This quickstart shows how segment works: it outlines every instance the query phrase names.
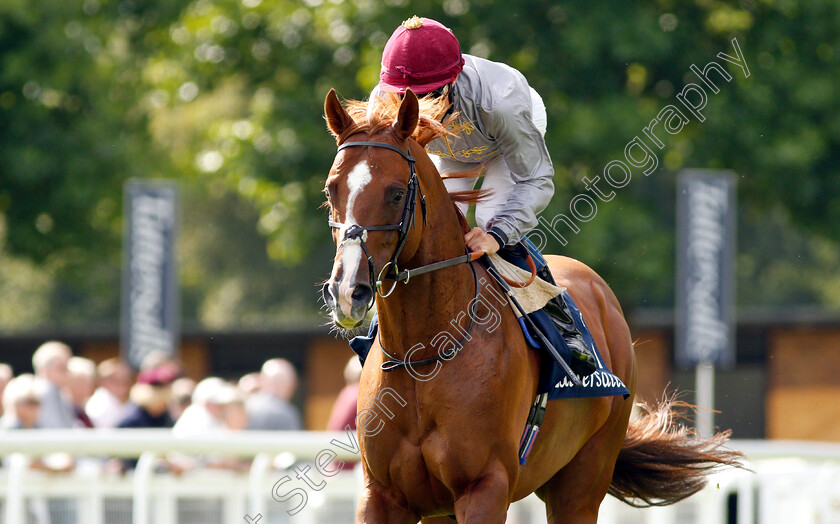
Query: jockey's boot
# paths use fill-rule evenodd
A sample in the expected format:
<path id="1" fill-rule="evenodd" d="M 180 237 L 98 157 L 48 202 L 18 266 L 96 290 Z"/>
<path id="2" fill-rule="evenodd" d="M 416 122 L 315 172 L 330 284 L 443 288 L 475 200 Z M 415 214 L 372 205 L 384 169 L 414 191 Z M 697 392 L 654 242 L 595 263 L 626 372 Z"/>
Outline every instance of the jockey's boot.
<path id="1" fill-rule="evenodd" d="M 561 296 L 559 295 L 550 300 L 544 308 L 550 317 L 569 347 L 573 357 L 569 364 L 572 370 L 580 376 L 587 376 L 595 372 L 597 368 L 597 362 L 593 350 L 589 348 L 575 325 L 567 305 Z M 550 284 L 556 285 L 547 265 L 538 269 L 537 275 Z"/>

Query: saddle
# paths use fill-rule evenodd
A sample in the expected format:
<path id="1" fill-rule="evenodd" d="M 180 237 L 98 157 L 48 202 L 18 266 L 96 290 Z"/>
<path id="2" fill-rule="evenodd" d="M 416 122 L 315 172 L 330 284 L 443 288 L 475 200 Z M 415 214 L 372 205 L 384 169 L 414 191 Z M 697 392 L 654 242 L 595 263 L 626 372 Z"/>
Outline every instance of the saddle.
<path id="1" fill-rule="evenodd" d="M 583 378 L 580 386 L 576 386 L 571 382 L 566 374 L 537 341 L 537 337 L 532 334 L 516 308 L 511 307 L 517 317 L 526 340 L 532 348 L 540 350 L 542 366 L 538 394 L 547 393 L 549 400 L 621 395 L 628 398 L 629 392 L 623 382 L 606 367 L 580 311 L 565 288 L 554 285 L 540 278 L 536 278 L 532 283 L 524 287 L 511 289 L 516 299 L 537 327 L 547 334 L 556 348 L 562 350 L 565 346 L 565 342 L 561 336 L 552 337 L 551 333 L 556 333 L 556 328 L 545 324 L 545 317 L 551 316 L 549 311 L 538 315 L 552 299 L 558 296 L 566 303 L 575 325 L 589 347 L 594 350 L 598 365 L 595 373 Z M 508 261 L 501 255 L 497 254 L 489 257 L 500 273 L 511 279 L 522 282 L 527 281 L 530 275 L 527 271 Z"/>

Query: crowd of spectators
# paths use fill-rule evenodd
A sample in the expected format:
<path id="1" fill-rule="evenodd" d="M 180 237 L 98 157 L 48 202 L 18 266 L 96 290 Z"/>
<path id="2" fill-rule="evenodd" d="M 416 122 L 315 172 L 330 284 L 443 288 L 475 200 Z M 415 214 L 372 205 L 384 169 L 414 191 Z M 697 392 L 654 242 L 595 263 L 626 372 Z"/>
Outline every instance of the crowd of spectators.
<path id="1" fill-rule="evenodd" d="M 232 381 L 217 377 L 206 377 L 197 382 L 185 376 L 179 363 L 162 354 L 152 353 L 143 360 L 139 370 L 134 370 L 118 358 L 110 358 L 98 363 L 72 354 L 71 348 L 62 342 L 50 341 L 37 348 L 32 357 L 33 373 L 24 372 L 15 376 L 9 364 L 0 363 L 0 432 L 34 429 L 80 429 L 113 428 L 169 428 L 176 437 L 201 436 L 220 432 L 249 430 L 278 431 L 303 429 L 301 414 L 292 401 L 298 386 L 297 372 L 291 362 L 278 358 L 267 360 L 260 369 Z M 81 471 L 92 462 L 107 472 L 124 473 L 136 467 L 137 458 L 74 457 L 67 453 L 54 453 L 29 461 L 30 468 L 49 473 L 64 473 L 76 470 Z M 246 472 L 251 461 L 222 455 L 188 456 L 171 452 L 156 458 L 155 467 L 178 475 L 190 471 L 200 473 L 206 468 Z M 361 366 L 355 355 L 348 363 L 344 371 L 345 387 L 334 404 L 327 429 L 340 431 L 349 427 L 355 429 L 356 401 Z M 29 521 L 41 524 L 79 524 L 75 516 L 75 501 L 30 496 L 25 503 Z M 0 456 L 0 465 L 6 466 L 6 458 Z"/>
<path id="2" fill-rule="evenodd" d="M 250 373 L 233 382 L 217 377 L 207 377 L 197 383 L 183 375 L 180 364 L 156 352 L 145 358 L 139 370 L 135 371 L 119 359 L 111 358 L 97 364 L 88 359 L 73 355 L 69 346 L 56 340 L 42 344 L 34 353 L 32 359 L 34 374 L 24 373 L 15 376 L 9 365 L 0 363 L 0 429 L 62 428 L 172 428 L 175 435 L 202 435 L 215 430 L 302 430 L 301 414 L 291 400 L 297 388 L 297 376 L 294 366 L 284 359 L 269 359 L 259 372 Z"/>
<path id="3" fill-rule="evenodd" d="M 298 386 L 297 372 L 291 362 L 278 358 L 267 360 L 260 369 L 232 381 L 217 377 L 207 377 L 197 382 L 185 376 L 179 363 L 159 353 L 150 353 L 136 371 L 118 358 L 109 358 L 97 364 L 89 359 L 73 355 L 70 347 L 61 342 L 49 341 L 37 348 L 32 357 L 33 373 L 14 374 L 9 364 L 0 363 L 0 431 L 35 429 L 169 428 L 176 437 L 202 436 L 225 431 L 259 430 L 264 431 L 303 430 L 301 414 L 292 401 Z M 326 429 L 337 431 L 355 429 L 356 401 L 361 367 L 355 356 L 348 361 L 344 371 L 345 386 L 336 400 Z M 250 463 L 237 458 L 218 456 L 191 457 L 170 453 L 159 458 L 159 467 L 177 474 L 200 467 L 246 471 Z M 78 467 L 76 459 L 67 453 L 58 453 L 32 461 L 31 468 L 57 473 L 70 471 Z M 124 472 L 137 466 L 137 459 L 108 459 L 105 469 Z"/>

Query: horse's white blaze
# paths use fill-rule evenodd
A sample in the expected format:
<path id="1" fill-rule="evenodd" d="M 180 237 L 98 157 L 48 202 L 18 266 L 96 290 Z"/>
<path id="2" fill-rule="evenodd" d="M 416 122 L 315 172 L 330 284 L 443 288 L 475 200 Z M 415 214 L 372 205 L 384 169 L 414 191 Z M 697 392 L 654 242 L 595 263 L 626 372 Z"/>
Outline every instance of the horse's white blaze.
<path id="1" fill-rule="evenodd" d="M 345 223 L 348 225 L 355 224 L 354 209 L 355 200 L 365 187 L 372 179 L 372 175 L 367 161 L 365 160 L 355 166 L 348 175 L 347 180 L 347 184 L 350 191 L 347 201 L 345 212 Z"/>
<path id="2" fill-rule="evenodd" d="M 342 263 L 344 270 L 342 275 L 342 279 L 338 287 L 338 300 L 339 306 L 346 317 L 350 318 L 352 313 L 352 294 L 353 290 L 351 282 L 351 275 L 355 274 L 362 260 L 363 253 L 360 240 L 355 239 L 344 241 L 342 249 Z"/>
<path id="3" fill-rule="evenodd" d="M 363 253 L 360 241 L 355 239 L 342 242 L 342 265 L 344 269 L 338 288 L 339 294 L 337 298 L 339 306 L 346 317 L 350 317 L 352 309 L 352 286 L 351 277 L 355 275 L 363 258 Z M 354 213 L 355 200 L 373 178 L 368 164 L 366 160 L 357 164 L 348 175 L 347 182 L 349 193 L 345 209 L 345 226 L 339 231 L 339 238 L 343 238 L 347 227 L 356 224 Z"/>

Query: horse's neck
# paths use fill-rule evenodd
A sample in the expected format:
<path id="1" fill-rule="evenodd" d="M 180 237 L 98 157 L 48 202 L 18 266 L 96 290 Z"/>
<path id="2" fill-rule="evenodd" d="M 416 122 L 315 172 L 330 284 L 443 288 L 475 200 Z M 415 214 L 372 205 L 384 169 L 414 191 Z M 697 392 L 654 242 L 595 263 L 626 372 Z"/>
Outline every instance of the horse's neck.
<path id="1" fill-rule="evenodd" d="M 411 278 L 407 284 L 399 283 L 391 296 L 377 299 L 381 342 L 392 354 L 402 356 L 419 342 L 425 346 L 412 354 L 412 360 L 432 356 L 435 352 L 430 346 L 430 341 L 436 334 L 444 331 L 453 332 L 452 320 L 460 321 L 465 327 L 469 322 L 462 319 L 467 314 L 469 302 L 475 297 L 476 290 L 473 270 L 465 263 Z M 454 208 L 440 179 L 432 179 L 427 170 L 422 182 L 428 204 L 428 223 L 423 229 L 422 238 L 414 255 L 404 266 L 409 269 L 463 255 L 465 251 L 463 233 Z M 417 227 L 424 227 L 418 206 L 416 221 Z M 418 166 L 418 172 L 422 172 L 423 166 Z"/>
<path id="2" fill-rule="evenodd" d="M 406 353 L 420 343 L 421 347 L 412 353 L 411 361 L 433 356 L 436 352 L 431 343 L 437 334 L 450 333 L 457 339 L 464 338 L 454 322 L 464 330 L 469 324 L 468 314 L 470 301 L 475 298 L 476 286 L 473 271 L 467 263 L 413 277 L 408 284 L 399 283 L 391 297 L 377 299 L 380 327 L 380 338 L 382 343 L 394 356 L 405 357 Z M 459 255 L 451 252 L 443 257 L 427 258 L 428 262 L 408 264 L 409 269 Z"/>

